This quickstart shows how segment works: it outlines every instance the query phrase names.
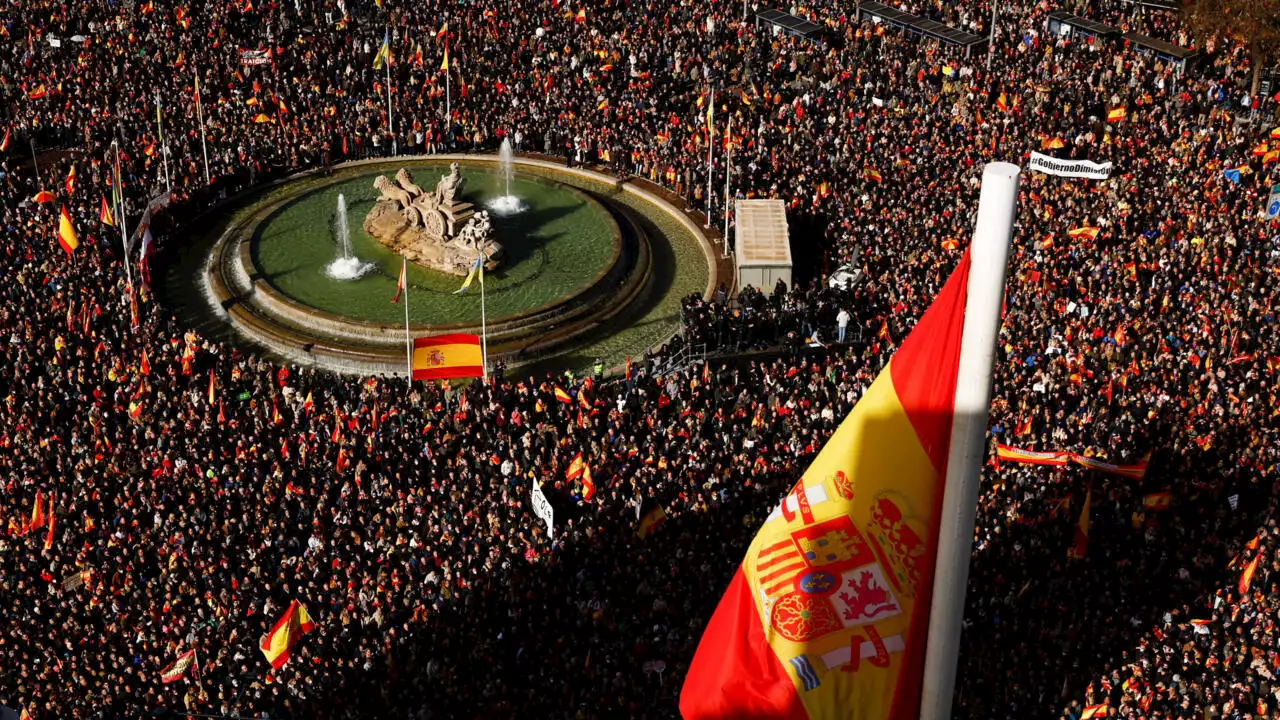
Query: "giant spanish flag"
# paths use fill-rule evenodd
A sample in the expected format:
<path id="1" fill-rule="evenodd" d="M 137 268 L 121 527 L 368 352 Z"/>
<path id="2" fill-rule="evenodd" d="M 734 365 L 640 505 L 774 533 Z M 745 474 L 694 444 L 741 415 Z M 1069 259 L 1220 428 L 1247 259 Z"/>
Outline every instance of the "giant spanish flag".
<path id="1" fill-rule="evenodd" d="M 412 364 L 414 380 L 432 380 L 483 376 L 483 363 L 479 336 L 472 334 L 450 334 L 431 337 L 415 338 Z"/>
<path id="2" fill-rule="evenodd" d="M 295 600 L 269 633 L 263 636 L 260 642 L 260 648 L 273 668 L 280 668 L 287 662 L 291 648 L 301 636 L 314 628 L 314 623 L 304 607 Z"/>
<path id="3" fill-rule="evenodd" d="M 683 686 L 680 708 L 684 718 L 845 718 L 872 720 L 917 718 L 941 504 L 952 425 L 970 260 L 967 251 L 941 293 L 787 497 L 765 520 L 705 630 Z"/>

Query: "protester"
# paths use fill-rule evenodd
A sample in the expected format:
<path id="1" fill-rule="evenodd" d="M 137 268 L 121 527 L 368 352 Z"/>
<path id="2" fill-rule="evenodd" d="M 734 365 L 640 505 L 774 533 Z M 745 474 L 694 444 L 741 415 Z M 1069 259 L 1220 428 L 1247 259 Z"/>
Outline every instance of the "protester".
<path id="1" fill-rule="evenodd" d="M 869 385 L 955 265 L 971 232 L 982 166 L 993 159 L 1023 161 L 1029 151 L 1114 164 L 1105 182 L 1024 173 L 991 411 L 991 443 L 1151 465 L 1141 480 L 1086 469 L 994 463 L 983 477 L 955 710 L 960 718 L 1082 717 L 1088 708 L 1131 718 L 1268 717 L 1276 710 L 1277 446 L 1273 280 L 1280 244 L 1261 212 L 1272 162 L 1269 127 L 1236 123 L 1245 98 L 1268 118 L 1275 102 L 1251 97 L 1249 54 L 1229 40 L 1206 45 L 1204 68 L 1188 76 L 1122 45 L 1046 35 L 1044 4 L 1001 3 L 992 62 L 864 22 L 829 0 L 794 9 L 830 31 L 826 44 L 758 29 L 734 6 L 520 3 L 228 3 L 187 7 L 20 1 L 2 27 L 0 90 L 9 108 L 0 191 L 3 201 L 0 416 L 0 704 L 46 718 L 140 717 L 156 709 L 297 718 L 426 717 L 668 717 L 700 632 L 755 529 Z M 100 219 L 116 142 L 130 228 L 151 198 L 171 185 L 172 201 L 151 222 L 158 253 L 179 252 L 195 220 L 218 199 L 299 170 L 396 152 L 491 151 L 506 136 L 549 155 L 659 182 L 720 222 L 724 199 L 707 196 L 706 108 L 714 85 L 717 134 L 732 114 L 735 197 L 780 197 L 819 273 L 851 263 L 863 279 L 845 291 L 814 281 L 685 299 L 678 339 L 720 357 L 707 365 L 587 382 L 506 374 L 453 392 L 384 378 L 341 379 L 282 364 L 201 337 L 152 296 L 139 249 Z M 269 667 L 257 643 L 295 599 L 317 622 L 280 669 Z M 1097 17 L 1186 45 L 1191 38 L 1173 16 L 1103 5 Z M 990 4 L 906 3 L 904 9 L 980 34 L 990 30 Z M 556 507 L 554 540 L 530 507 L 535 479 Z M 194 647 L 196 668 L 174 684 L 161 683 L 160 670 Z M 1067 557 L 1087 498 L 1090 524 L 1084 557 Z M 55 239 L 64 206 L 81 244 L 69 255 Z M 595 494 L 567 471 L 578 452 L 589 465 Z M 390 39 L 391 73 L 373 66 L 385 31 Z M 270 51 L 270 65 L 242 65 L 240 49 Z M 659 507 L 667 522 L 637 536 Z"/>

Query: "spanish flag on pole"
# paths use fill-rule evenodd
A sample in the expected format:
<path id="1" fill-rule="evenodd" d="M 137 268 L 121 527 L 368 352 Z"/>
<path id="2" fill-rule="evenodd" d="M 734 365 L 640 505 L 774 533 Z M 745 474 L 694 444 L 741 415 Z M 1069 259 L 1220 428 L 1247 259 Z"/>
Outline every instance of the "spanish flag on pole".
<path id="1" fill-rule="evenodd" d="M 966 532 L 940 511 L 972 491 L 967 534 L 971 536 L 1004 271 L 1017 189 L 1017 167 L 995 162 L 986 170 L 975 239 L 933 303 L 790 492 L 766 518 L 707 625 L 682 687 L 679 709 L 686 720 L 721 718 L 842 718 L 858 720 L 902 720 L 920 717 L 927 636 L 932 653 L 931 605 L 940 532 L 950 538 Z M 949 564 L 944 618 L 950 625 L 940 632 L 939 648 L 958 644 L 963 595 L 955 599 L 954 588 L 965 581 Z M 945 486 L 951 461 L 957 490 Z M 933 682 L 943 687 L 948 679 L 939 672 Z M 983 269 L 971 284 L 970 267 Z M 968 562 L 969 545 L 964 543 L 962 561 Z M 956 559 L 950 548 L 942 557 Z M 952 693 L 944 686 L 948 707 Z"/>
<path id="2" fill-rule="evenodd" d="M 305 608 L 295 600 L 268 634 L 263 636 L 260 642 L 260 648 L 273 668 L 280 668 L 287 662 L 291 648 L 302 635 L 312 630 L 315 626 Z"/>
<path id="3" fill-rule="evenodd" d="M 71 220 L 64 206 L 60 208 L 59 220 L 58 241 L 62 248 L 70 255 L 79 247 L 79 243 L 78 238 Z"/>
<path id="4" fill-rule="evenodd" d="M 947 462 L 970 262 L 967 252 L 935 301 L 780 506 L 765 521 L 705 631 L 684 685 L 680 706 L 685 719 L 733 717 L 808 718 L 886 718 L 915 716 L 933 572 L 938 507 Z"/>
<path id="5" fill-rule="evenodd" d="M 474 377 L 481 377 L 483 373 L 483 362 L 479 336 L 472 334 L 450 334 L 431 337 L 415 338 L 412 356 L 412 380 L 433 380 Z"/>

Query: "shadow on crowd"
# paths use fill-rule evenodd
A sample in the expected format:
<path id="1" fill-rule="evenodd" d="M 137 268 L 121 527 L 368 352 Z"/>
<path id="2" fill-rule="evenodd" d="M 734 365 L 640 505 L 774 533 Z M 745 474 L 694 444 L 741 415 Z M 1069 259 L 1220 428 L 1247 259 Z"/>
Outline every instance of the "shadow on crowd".
<path id="1" fill-rule="evenodd" d="M 644 540 L 635 536 L 637 522 L 629 508 L 619 517 L 594 519 L 552 500 L 573 526 L 602 526 L 532 562 L 513 559 L 509 568 L 469 580 L 471 586 L 456 593 L 446 591 L 418 623 L 410 606 L 393 609 L 384 627 L 387 653 L 341 671 L 309 698 L 282 701 L 273 714 L 282 718 L 343 718 L 353 706 L 361 717 L 396 717 L 453 718 L 673 718 L 683 674 L 700 634 L 774 496 L 765 492 L 741 496 L 709 512 L 684 514 L 666 521 Z M 317 608 L 318 632 L 341 633 L 334 608 Z M 336 658 L 311 659 L 304 652 L 298 660 L 333 665 Z"/>
<path id="2" fill-rule="evenodd" d="M 1174 430 L 1163 422 L 1147 438 L 1156 448 L 1144 480 L 1113 477 L 1078 468 L 1028 470 L 1020 488 L 1002 472 L 1005 488 L 984 486 L 984 499 L 1009 493 L 993 502 L 995 512 L 1011 516 L 1009 521 L 986 524 L 997 527 L 995 537 L 979 538 L 972 561 L 954 715 L 966 718 L 1015 717 L 1058 717 L 1070 702 L 1120 705 L 1122 677 L 1146 672 L 1153 680 L 1180 672 L 1187 681 L 1203 669 L 1184 655 L 1188 622 L 1215 616 L 1215 594 L 1239 575 L 1241 566 L 1230 561 L 1269 516 L 1272 491 L 1252 477 L 1216 485 L 1209 479 L 1223 477 L 1224 467 L 1239 462 L 1249 429 L 1237 426 L 1235 436 L 1207 452 L 1161 452 L 1159 443 Z M 1083 558 L 1068 557 L 1086 494 L 1091 503 L 1087 552 Z M 1173 506 L 1165 512 L 1144 509 L 1143 495 L 1172 489 Z M 1135 670 L 1112 678 L 1112 671 L 1134 664 Z"/>

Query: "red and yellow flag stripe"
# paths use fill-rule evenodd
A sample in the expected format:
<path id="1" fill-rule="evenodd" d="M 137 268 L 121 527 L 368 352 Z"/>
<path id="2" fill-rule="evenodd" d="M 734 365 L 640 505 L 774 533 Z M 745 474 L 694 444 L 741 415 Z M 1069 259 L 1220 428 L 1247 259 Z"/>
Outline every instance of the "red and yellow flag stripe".
<path id="1" fill-rule="evenodd" d="M 305 608 L 296 600 L 291 602 L 289 607 L 270 632 L 263 636 L 260 643 L 260 648 L 273 668 L 282 667 L 288 660 L 291 647 L 306 633 L 316 627 Z"/>
<path id="2" fill-rule="evenodd" d="M 765 521 L 703 634 L 681 693 L 680 709 L 685 719 L 730 717 L 896 719 L 917 717 L 941 502 L 951 433 L 970 259 L 967 252 L 936 300 L 784 501 Z"/>
<path id="3" fill-rule="evenodd" d="M 432 337 L 415 338 L 412 358 L 413 380 L 433 380 L 483 376 L 483 362 L 479 336 L 472 334 L 451 334 Z"/>

